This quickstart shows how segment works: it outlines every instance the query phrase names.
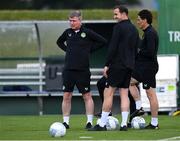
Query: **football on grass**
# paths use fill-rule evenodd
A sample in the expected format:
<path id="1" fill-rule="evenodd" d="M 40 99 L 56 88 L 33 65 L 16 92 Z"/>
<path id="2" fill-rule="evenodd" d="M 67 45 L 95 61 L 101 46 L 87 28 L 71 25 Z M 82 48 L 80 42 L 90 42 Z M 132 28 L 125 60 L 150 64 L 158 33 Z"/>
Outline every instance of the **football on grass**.
<path id="1" fill-rule="evenodd" d="M 49 130 L 49 134 L 53 137 L 63 137 L 66 133 L 66 129 L 64 125 L 62 123 L 58 122 L 55 122 L 51 124 Z"/>
<path id="2" fill-rule="evenodd" d="M 131 122 L 131 127 L 135 129 L 141 129 L 145 128 L 145 123 L 146 123 L 144 118 L 140 116 L 137 116 L 133 118 Z"/>
<path id="3" fill-rule="evenodd" d="M 119 128 L 119 123 L 118 119 L 112 116 L 108 116 L 108 119 L 106 125 L 107 130 L 115 130 Z M 98 125 L 100 123 L 100 119 L 98 119 L 97 122 Z"/>

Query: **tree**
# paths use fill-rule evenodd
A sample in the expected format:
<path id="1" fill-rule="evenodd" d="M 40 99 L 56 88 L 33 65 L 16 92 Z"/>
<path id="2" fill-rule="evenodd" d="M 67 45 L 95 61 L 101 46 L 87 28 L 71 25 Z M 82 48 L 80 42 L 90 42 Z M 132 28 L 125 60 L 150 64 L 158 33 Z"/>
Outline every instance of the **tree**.
<path id="1" fill-rule="evenodd" d="M 85 0 L 64 0 L 12 0 L 14 1 L 1 0 L 0 10 L 1 9 L 38 9 L 36 10 L 41 9 L 96 9 L 94 8 L 106 9 L 114 7 L 114 5 L 119 4 L 124 4 L 131 5 L 139 3 L 139 0 Z"/>

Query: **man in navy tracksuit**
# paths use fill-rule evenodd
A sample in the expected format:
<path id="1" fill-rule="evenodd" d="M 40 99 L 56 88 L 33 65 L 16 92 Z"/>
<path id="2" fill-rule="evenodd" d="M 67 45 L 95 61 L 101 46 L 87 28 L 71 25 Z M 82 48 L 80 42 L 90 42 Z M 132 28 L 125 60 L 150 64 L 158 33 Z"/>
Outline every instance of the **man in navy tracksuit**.
<path id="1" fill-rule="evenodd" d="M 106 45 L 107 42 L 106 39 L 101 36 L 93 31 L 82 26 L 81 21 L 82 19 L 80 11 L 74 11 L 69 15 L 69 20 L 71 28 L 66 29 L 60 37 L 58 38 L 57 43 L 60 48 L 66 52 L 65 61 L 65 66 L 63 72 L 63 90 L 64 92 L 62 105 L 63 119 L 63 123 L 68 130 L 69 126 L 69 120 L 70 116 L 71 106 L 72 93 L 74 89 L 75 84 L 76 85 L 79 91 L 80 94 L 81 92 L 84 100 L 87 118 L 86 129 L 93 127 L 92 126 L 93 117 L 94 109 L 94 104 L 90 91 L 90 76 L 91 76 L 89 68 L 89 59 L 91 52 L 92 52 Z"/>

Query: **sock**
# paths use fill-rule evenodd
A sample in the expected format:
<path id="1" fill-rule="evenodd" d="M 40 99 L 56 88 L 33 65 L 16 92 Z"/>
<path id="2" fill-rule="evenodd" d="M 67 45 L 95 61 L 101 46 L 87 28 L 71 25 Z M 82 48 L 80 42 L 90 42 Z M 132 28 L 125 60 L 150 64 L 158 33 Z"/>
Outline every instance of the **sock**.
<path id="1" fill-rule="evenodd" d="M 158 124 L 158 118 L 156 118 L 152 117 L 151 119 L 151 123 L 153 126 L 157 126 Z"/>
<path id="2" fill-rule="evenodd" d="M 69 118 L 71 117 L 67 116 L 63 116 L 63 122 L 66 122 L 69 126 Z"/>
<path id="3" fill-rule="evenodd" d="M 89 121 L 92 125 L 93 121 L 93 115 L 87 115 L 87 124 Z"/>
<path id="4" fill-rule="evenodd" d="M 104 127 L 106 124 L 108 116 L 110 112 L 106 112 L 102 111 L 102 113 L 99 125 L 102 127 Z"/>
<path id="5" fill-rule="evenodd" d="M 123 112 L 121 112 L 122 119 L 121 126 L 121 127 L 126 126 L 127 126 L 128 114 L 130 113 L 126 111 Z"/>
<path id="6" fill-rule="evenodd" d="M 136 105 L 136 109 L 138 110 L 142 107 L 142 103 L 141 100 L 137 100 L 135 103 Z"/>

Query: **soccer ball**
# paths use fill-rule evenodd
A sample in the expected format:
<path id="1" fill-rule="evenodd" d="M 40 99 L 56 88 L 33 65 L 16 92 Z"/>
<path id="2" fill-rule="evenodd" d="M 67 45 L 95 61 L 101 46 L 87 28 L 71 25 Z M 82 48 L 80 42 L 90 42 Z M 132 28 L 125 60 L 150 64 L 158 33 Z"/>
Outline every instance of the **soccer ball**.
<path id="1" fill-rule="evenodd" d="M 51 124 L 49 130 L 49 134 L 53 137 L 61 137 L 65 135 L 66 133 L 66 129 L 64 125 L 62 123 L 58 122 L 55 122 Z"/>
<path id="2" fill-rule="evenodd" d="M 110 130 L 114 130 L 119 129 L 119 123 L 118 119 L 113 116 L 109 116 L 108 119 L 110 127 Z M 114 124 L 115 122 L 115 126 Z"/>
<path id="3" fill-rule="evenodd" d="M 114 130 L 118 129 L 119 125 L 119 123 L 118 119 L 112 116 L 108 116 L 108 119 L 106 125 L 107 130 Z M 100 119 L 98 119 L 97 122 L 98 125 L 100 123 Z"/>
<path id="4" fill-rule="evenodd" d="M 131 127 L 135 129 L 141 129 L 145 128 L 145 123 L 146 123 L 144 118 L 139 116 L 137 116 L 133 118 L 131 122 Z"/>

